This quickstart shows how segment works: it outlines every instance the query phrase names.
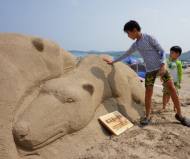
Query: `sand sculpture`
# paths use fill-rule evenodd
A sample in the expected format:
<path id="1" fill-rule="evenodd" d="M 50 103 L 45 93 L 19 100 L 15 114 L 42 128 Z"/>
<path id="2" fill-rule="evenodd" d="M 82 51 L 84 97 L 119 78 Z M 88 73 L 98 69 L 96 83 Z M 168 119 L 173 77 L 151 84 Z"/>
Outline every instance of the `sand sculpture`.
<path id="1" fill-rule="evenodd" d="M 1 81 L 0 86 L 1 90 L 0 97 L 0 126 L 1 130 L 0 137 L 0 159 L 14 159 L 25 158 L 21 151 L 33 152 L 46 146 L 63 136 L 80 130 L 90 123 L 97 109 L 106 99 L 113 98 L 117 100 L 119 111 L 128 117 L 133 122 L 137 121 L 143 113 L 144 95 L 144 89 L 137 76 L 131 69 L 122 63 L 118 63 L 113 66 L 108 65 L 102 60 L 101 56 L 91 55 L 84 58 L 79 61 L 71 54 L 65 51 L 53 42 L 39 38 L 15 34 L 0 34 L 0 79 Z M 36 157 L 39 158 L 40 154 Z"/>

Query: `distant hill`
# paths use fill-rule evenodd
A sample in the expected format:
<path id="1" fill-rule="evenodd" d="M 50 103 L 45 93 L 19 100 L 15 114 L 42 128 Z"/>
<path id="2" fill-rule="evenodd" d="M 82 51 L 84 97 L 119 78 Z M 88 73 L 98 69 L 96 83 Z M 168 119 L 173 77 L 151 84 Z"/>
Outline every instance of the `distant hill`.
<path id="1" fill-rule="evenodd" d="M 190 63 L 190 51 L 188 51 L 186 52 L 181 54 L 180 59 L 184 61 L 189 61 Z"/>

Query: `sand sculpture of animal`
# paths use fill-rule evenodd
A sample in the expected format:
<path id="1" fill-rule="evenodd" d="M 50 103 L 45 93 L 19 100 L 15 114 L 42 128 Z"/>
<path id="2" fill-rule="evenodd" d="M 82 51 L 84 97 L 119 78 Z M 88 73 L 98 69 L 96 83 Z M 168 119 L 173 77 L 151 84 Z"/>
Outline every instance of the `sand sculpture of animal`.
<path id="1" fill-rule="evenodd" d="M 100 57 L 93 55 L 85 57 L 77 64 L 75 57 L 62 49 L 54 43 L 43 39 L 15 34 L 0 34 L 0 63 L 1 67 L 0 76 L 1 83 L 0 84 L 1 89 L 0 100 L 0 111 L 1 115 L 0 120 L 1 133 L 0 138 L 0 159 L 18 159 L 19 155 L 17 148 L 28 151 L 32 151 L 41 148 L 54 141 L 62 136 L 78 131 L 86 126 L 92 119 L 96 110 L 101 103 L 108 98 L 115 97 L 118 101 L 118 105 L 122 113 L 127 116 L 130 120 L 135 121 L 139 119 L 143 112 L 144 96 L 144 89 L 137 76 L 132 70 L 122 63 L 118 63 L 113 66 L 107 65 Z"/>

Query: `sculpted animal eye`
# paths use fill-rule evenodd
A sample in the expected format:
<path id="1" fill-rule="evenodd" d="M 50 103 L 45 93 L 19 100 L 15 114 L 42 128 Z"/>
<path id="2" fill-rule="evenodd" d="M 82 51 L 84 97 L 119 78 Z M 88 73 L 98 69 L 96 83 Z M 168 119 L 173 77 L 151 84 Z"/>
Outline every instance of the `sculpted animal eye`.
<path id="1" fill-rule="evenodd" d="M 68 98 L 67 97 L 66 102 L 70 103 L 75 102 L 74 99 L 70 98 Z"/>

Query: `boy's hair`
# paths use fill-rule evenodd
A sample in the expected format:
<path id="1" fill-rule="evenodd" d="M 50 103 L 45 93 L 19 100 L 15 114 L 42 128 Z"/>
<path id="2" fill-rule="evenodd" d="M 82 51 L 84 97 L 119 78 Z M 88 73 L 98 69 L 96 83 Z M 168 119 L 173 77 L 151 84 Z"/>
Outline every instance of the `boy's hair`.
<path id="1" fill-rule="evenodd" d="M 170 48 L 170 52 L 171 51 L 178 53 L 179 55 L 180 56 L 182 52 L 182 50 L 180 46 L 174 46 Z"/>
<path id="2" fill-rule="evenodd" d="M 141 31 L 141 28 L 139 24 L 137 24 L 139 23 L 133 20 L 131 20 L 125 24 L 124 27 L 124 32 L 132 31 L 134 31 L 132 30 L 136 28 L 138 30 L 136 31 Z"/>

